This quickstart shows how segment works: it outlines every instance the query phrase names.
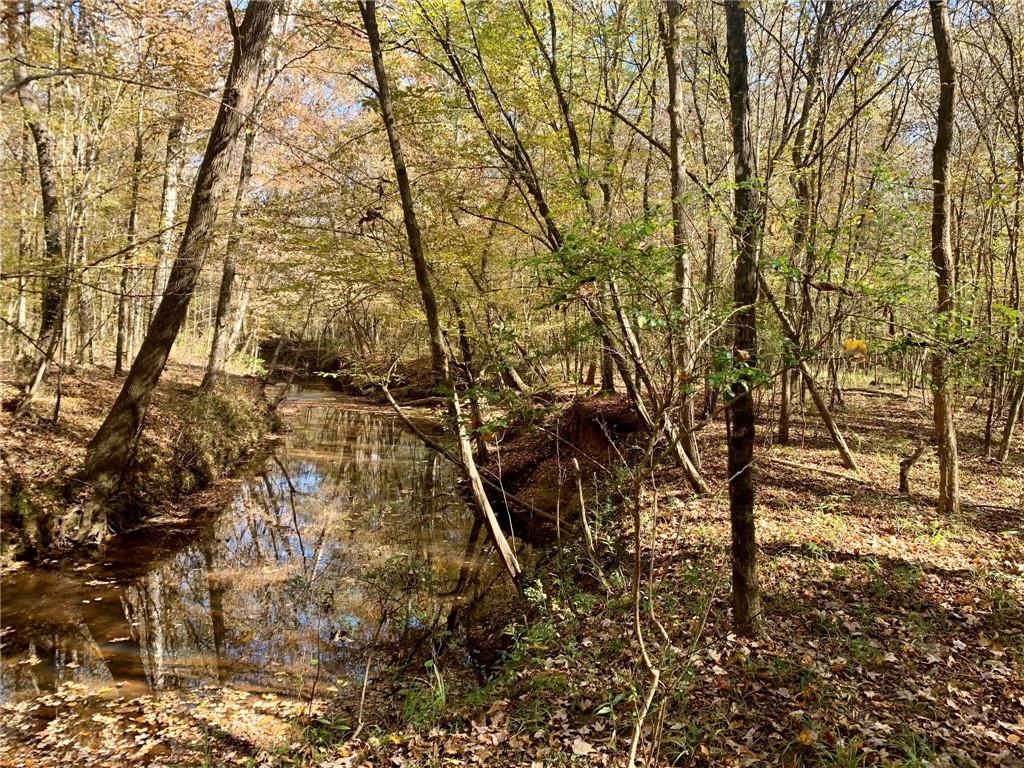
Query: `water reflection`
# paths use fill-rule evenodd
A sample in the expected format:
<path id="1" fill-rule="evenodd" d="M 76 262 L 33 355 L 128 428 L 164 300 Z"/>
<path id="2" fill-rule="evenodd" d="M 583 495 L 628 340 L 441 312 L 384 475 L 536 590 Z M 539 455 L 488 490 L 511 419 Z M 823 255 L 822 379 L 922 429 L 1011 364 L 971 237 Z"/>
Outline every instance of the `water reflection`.
<path id="1" fill-rule="evenodd" d="M 121 695 L 176 688 L 229 687 L 303 694 L 362 678 L 369 648 L 378 654 L 413 648 L 434 630 L 450 626 L 461 604 L 477 600 L 482 589 L 495 581 L 495 569 L 474 517 L 457 494 L 453 469 L 388 416 L 325 402 L 297 408 L 289 419 L 291 431 L 262 469 L 245 479 L 228 508 L 208 521 L 187 545 L 126 576 L 116 563 L 57 571 L 31 570 L 10 575 L 2 584 L 3 657 L 0 696 L 9 699 L 51 691 L 63 680 L 110 688 Z"/>

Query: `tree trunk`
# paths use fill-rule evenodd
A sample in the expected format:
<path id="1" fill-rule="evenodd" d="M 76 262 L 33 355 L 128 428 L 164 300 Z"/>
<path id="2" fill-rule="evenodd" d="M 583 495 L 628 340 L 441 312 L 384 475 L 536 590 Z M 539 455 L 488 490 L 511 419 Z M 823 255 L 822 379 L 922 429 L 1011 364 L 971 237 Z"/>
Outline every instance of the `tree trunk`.
<path id="1" fill-rule="evenodd" d="M 226 247 L 213 330 L 213 336 L 207 366 L 202 384 L 203 389 L 210 387 L 221 373 L 224 363 L 230 352 L 229 346 L 230 336 L 230 313 L 236 270 L 237 253 L 241 239 L 242 220 L 245 198 L 248 193 L 252 172 L 252 155 L 256 137 L 256 128 L 252 123 L 246 133 L 244 148 L 230 227 L 230 233 Z"/>
<path id="2" fill-rule="evenodd" d="M 224 364 L 234 349 L 248 301 L 248 277 L 243 281 L 242 300 L 236 308 L 234 304 L 234 287 L 237 269 L 237 256 L 241 239 L 245 200 L 250 188 L 254 147 L 257 139 L 261 95 L 258 94 L 249 117 L 249 125 L 246 132 L 238 183 L 232 214 L 231 227 L 225 254 L 214 324 L 214 331 L 207 368 L 202 384 L 204 388 L 211 386 L 222 371 Z M 284 4 L 281 27 L 273 34 L 285 36 L 291 23 L 292 0 Z M 270 81 L 265 81 L 268 59 L 263 59 L 256 78 L 256 89 L 261 92 Z M 278 48 L 269 59 L 271 81 L 278 66 Z"/>
<path id="3" fill-rule="evenodd" d="M 931 228 L 931 256 L 936 273 L 937 293 L 937 310 L 940 326 L 940 342 L 931 347 L 931 363 L 934 423 L 940 472 L 938 509 L 940 513 L 953 514 L 959 512 L 959 476 L 957 439 L 953 415 L 953 394 L 948 383 L 949 373 L 947 369 L 948 347 L 943 339 L 947 335 L 941 326 L 952 323 L 954 310 L 955 273 L 950 244 L 950 201 L 948 192 L 951 148 L 954 128 L 954 106 L 956 83 L 956 73 L 953 57 L 946 0 L 929 0 L 929 9 L 935 42 L 941 83 L 937 119 L 937 131 L 933 154 L 933 204 Z"/>
<path id="4" fill-rule="evenodd" d="M 18 18 L 20 14 L 18 0 L 8 0 L 6 7 L 8 34 L 14 80 L 18 85 L 16 91 L 22 110 L 35 144 L 39 174 L 43 216 L 45 271 L 41 301 L 41 321 L 36 343 L 37 355 L 35 369 L 13 414 L 17 419 L 26 412 L 45 375 L 49 363 L 58 347 L 63 327 L 62 317 L 66 303 L 67 273 L 61 238 L 62 215 L 60 210 L 57 171 L 54 156 L 54 143 L 39 96 L 32 84 L 26 81 L 25 55 Z M 27 11 L 24 27 L 28 28 Z"/>
<path id="5" fill-rule="evenodd" d="M 122 261 L 117 309 L 117 329 L 116 334 L 114 374 L 121 375 L 127 354 L 128 314 L 129 291 L 133 286 L 132 276 L 134 255 L 137 237 L 137 227 L 141 170 L 142 166 L 144 145 L 141 118 L 142 93 L 138 96 L 140 100 L 132 165 L 132 177 L 130 195 L 130 206 L 127 224 L 127 242 Z"/>
<path id="6" fill-rule="evenodd" d="M 693 431 L 694 415 L 692 394 L 689 390 L 693 367 L 693 349 L 691 308 L 693 288 L 692 268 L 685 235 L 684 187 L 685 165 L 683 144 L 684 136 L 682 101 L 682 85 L 684 77 L 680 53 L 679 20 L 683 10 L 681 0 L 667 0 L 664 13 L 658 17 L 666 59 L 668 87 L 668 97 L 671 207 L 673 231 L 674 281 L 672 300 L 678 314 L 674 333 L 675 349 L 671 350 L 682 384 L 680 423 L 683 446 L 695 468 L 700 469 L 700 455 Z"/>
<path id="7" fill-rule="evenodd" d="M 1019 420 L 1024 409 L 1024 374 L 1019 379 L 1013 392 L 1010 402 L 997 457 L 1000 462 L 1006 462 L 1009 457 L 1016 425 Z"/>
<path id="8" fill-rule="evenodd" d="M 924 453 L 927 448 L 928 444 L 926 440 L 920 440 L 915 448 L 906 456 L 901 459 L 899 466 L 899 482 L 898 489 L 901 494 L 910 494 L 910 483 L 909 478 L 912 468 Z"/>
<path id="9" fill-rule="evenodd" d="M 182 135 L 184 124 L 184 117 L 179 113 L 173 116 L 168 130 L 161 201 L 160 228 L 155 265 L 153 269 L 151 290 L 146 309 L 147 323 L 151 322 L 154 309 L 158 300 L 165 291 L 168 277 L 168 260 L 174 241 L 174 232 L 173 227 L 178 205 L 178 192 L 183 160 L 183 148 Z"/>
<path id="10" fill-rule="evenodd" d="M 734 280 L 734 364 L 755 368 L 757 348 L 756 303 L 758 292 L 758 254 L 762 223 L 759 188 L 755 170 L 754 149 L 750 132 L 747 47 L 744 7 L 739 3 L 725 3 L 731 126 L 735 172 L 735 234 L 737 253 Z M 756 544 L 754 520 L 755 487 L 753 473 L 755 426 L 754 402 L 749 381 L 742 381 L 731 387 L 729 407 L 728 465 L 732 553 L 733 620 L 737 633 L 748 636 L 757 634 L 761 619 L 760 593 L 756 570 Z"/>
<path id="11" fill-rule="evenodd" d="M 421 235 L 414 206 L 411 184 L 398 132 L 387 76 L 383 59 L 376 17 L 375 0 L 360 0 L 359 7 L 367 34 L 377 85 L 378 102 L 392 157 L 402 204 L 404 222 L 416 276 L 427 321 L 433 368 L 438 380 L 445 381 L 448 377 L 447 370 L 448 366 L 440 324 L 436 300 L 430 281 L 429 270 L 424 253 Z"/>
<path id="12" fill-rule="evenodd" d="M 234 50 L 222 100 L 196 180 L 185 231 L 169 277 L 168 286 L 117 399 L 99 430 L 89 444 L 83 477 L 104 495 L 115 489 L 128 465 L 151 398 L 183 322 L 213 236 L 217 211 L 223 192 L 232 151 L 250 102 L 252 82 L 270 35 L 271 22 L 279 4 L 276 0 L 250 0 L 241 25 L 236 29 L 231 16 Z M 102 515 L 100 504 L 93 504 L 90 515 L 86 515 L 79 535 L 89 535 L 99 524 L 91 515 Z"/>
<path id="13" fill-rule="evenodd" d="M 803 382 L 809 392 L 834 445 L 842 458 L 844 466 L 859 473 L 859 467 L 826 403 L 815 381 L 813 373 L 803 357 L 797 357 L 795 369 L 802 376 Z M 798 348 L 799 331 L 794 327 L 790 318 L 779 305 L 763 275 L 759 275 L 759 283 L 782 326 L 785 338 L 792 350 Z M 783 371 L 783 377 L 788 377 L 789 369 Z"/>
<path id="14" fill-rule="evenodd" d="M 649 371 L 637 338 L 622 306 L 615 281 L 610 281 L 609 286 L 614 308 L 628 353 L 633 360 L 636 374 L 635 381 L 630 375 L 624 356 L 612 346 L 629 397 L 641 419 L 652 433 L 662 430 L 666 435 L 679 464 L 683 469 L 689 483 L 696 493 L 706 494 L 710 491 L 700 474 L 699 468 L 693 463 L 685 449 L 685 444 L 679 429 L 671 417 L 669 409 L 659 396 Z M 657 409 L 659 424 L 654 420 L 647 411 L 640 388 L 642 383 L 653 406 Z M 604 336 L 611 339 L 611 334 L 606 331 Z"/>
<path id="15" fill-rule="evenodd" d="M 27 296 L 28 281 L 25 275 L 29 268 L 31 245 L 26 207 L 26 193 L 28 189 L 29 159 L 29 132 L 27 126 L 23 130 L 19 156 L 18 228 L 17 245 L 18 262 L 17 267 L 18 272 L 16 306 L 14 315 L 17 328 L 20 332 L 17 337 L 15 352 L 20 356 L 21 351 L 25 346 L 25 338 L 29 333 L 27 318 Z"/>
<path id="16" fill-rule="evenodd" d="M 468 482 L 479 515 L 484 519 L 504 565 L 513 580 L 518 584 L 522 574 L 520 565 L 492 509 L 474 458 L 472 445 L 462 412 L 459 392 L 452 375 L 439 323 L 436 304 L 425 257 L 410 184 L 392 107 L 387 77 L 382 55 L 374 0 L 360 0 L 358 4 L 367 34 L 378 88 L 377 93 L 392 155 L 400 192 L 409 247 L 414 263 L 428 325 L 435 376 L 451 391 L 450 411 L 459 442 L 459 457 L 464 476 Z"/>
<path id="17" fill-rule="evenodd" d="M 801 283 L 796 276 L 797 270 L 809 279 L 814 271 L 811 186 L 808 176 L 815 152 L 807 152 L 807 135 L 811 112 L 817 96 L 819 67 L 823 42 L 834 7 L 832 0 L 827 0 L 818 14 L 815 35 L 808 58 L 806 87 L 794 136 L 791 156 L 794 167 L 790 177 L 797 208 L 794 220 L 790 272 L 787 278 L 784 311 L 796 331 L 795 335 L 787 334 L 784 343 L 784 354 L 787 367 L 781 378 L 781 393 L 778 432 L 778 443 L 788 446 L 790 437 L 790 425 L 793 409 L 793 397 L 798 380 L 792 361 L 800 358 L 806 329 L 810 324 L 810 317 L 797 318 Z M 811 306 L 809 301 L 804 301 L 804 309 L 809 312 Z"/>

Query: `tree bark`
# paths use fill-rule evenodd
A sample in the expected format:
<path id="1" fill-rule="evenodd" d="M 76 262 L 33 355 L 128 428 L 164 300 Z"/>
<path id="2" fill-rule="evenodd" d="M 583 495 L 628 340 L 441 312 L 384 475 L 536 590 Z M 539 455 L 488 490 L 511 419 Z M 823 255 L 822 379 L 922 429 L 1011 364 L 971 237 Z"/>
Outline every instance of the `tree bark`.
<path id="1" fill-rule="evenodd" d="M 179 113 L 172 116 L 167 136 L 162 189 L 160 221 L 160 231 L 157 248 L 156 261 L 153 269 L 151 290 L 147 305 L 147 322 L 151 322 L 153 313 L 159 299 L 165 291 L 168 277 L 168 259 L 172 249 L 174 240 L 174 222 L 177 212 L 180 180 L 183 162 L 183 145 L 182 136 L 184 125 L 184 117 Z"/>
<path id="2" fill-rule="evenodd" d="M 652 433 L 664 431 L 678 463 L 683 469 L 689 483 L 695 492 L 702 495 L 709 493 L 709 488 L 701 476 L 699 468 L 693 463 L 685 449 L 685 443 L 679 429 L 673 421 L 669 410 L 656 390 L 638 340 L 623 308 L 615 281 L 610 281 L 609 286 L 614 307 L 626 348 L 633 361 L 638 382 L 633 380 L 623 355 L 614 347 L 614 354 L 629 397 L 641 419 Z M 639 388 L 642 383 L 648 396 L 659 415 L 660 427 L 648 412 Z M 606 337 L 612 336 L 606 331 Z"/>
<path id="3" fill-rule="evenodd" d="M 270 35 L 272 19 L 279 5 L 278 0 L 250 0 L 240 27 L 235 28 L 233 14 L 230 18 L 234 39 L 234 50 L 222 100 L 196 180 L 185 231 L 169 277 L 168 286 L 116 401 L 88 447 L 83 479 L 95 485 L 102 495 L 111 493 L 117 486 L 130 461 L 150 401 L 187 312 L 205 258 L 213 237 L 217 210 L 222 197 L 231 154 L 250 102 L 252 82 Z M 85 515 L 80 535 L 87 536 L 99 526 L 100 504 L 94 504 L 90 514 Z"/>
<path id="4" fill-rule="evenodd" d="M 1024 409 L 1024 374 L 1018 379 L 1011 398 L 1001 440 L 997 458 L 1001 462 L 1007 462 L 1011 448 L 1016 425 L 1019 420 Z"/>
<path id="5" fill-rule="evenodd" d="M 140 181 L 144 147 L 141 118 L 142 104 L 142 94 L 140 93 L 139 113 L 136 128 L 135 144 L 132 163 L 132 177 L 130 195 L 130 206 L 127 224 L 127 242 L 122 261 L 117 309 L 117 320 L 114 373 L 118 375 L 122 374 L 127 351 L 128 313 L 129 290 L 132 286 L 133 261 L 137 237 L 137 226 L 139 203 Z"/>
<path id="6" fill-rule="evenodd" d="M 522 575 L 521 567 L 495 515 L 484 489 L 484 484 L 475 462 L 473 448 L 463 415 L 459 391 L 455 384 L 438 318 L 437 308 L 423 248 L 421 235 L 414 208 L 414 200 L 391 102 L 390 92 L 382 55 L 374 0 L 359 0 L 359 7 L 367 34 L 377 83 L 377 93 L 391 151 L 399 187 L 410 253 L 413 259 L 424 308 L 427 317 L 435 376 L 451 391 L 450 412 L 459 442 L 459 458 L 464 477 L 468 481 L 478 514 L 484 519 L 504 565 L 514 582 L 518 584 Z"/>
<path id="7" fill-rule="evenodd" d="M 243 282 L 243 299 L 236 307 L 234 286 L 237 270 L 237 257 L 242 233 L 245 202 L 251 183 L 254 148 L 258 137 L 258 120 L 262 97 L 258 94 L 248 119 L 249 123 L 246 133 L 228 240 L 226 247 L 209 358 L 202 386 L 206 388 L 212 385 L 221 374 L 226 360 L 234 350 L 236 341 L 248 300 L 247 289 L 248 277 Z M 271 81 L 278 66 L 276 50 L 269 62 L 265 57 L 261 62 L 256 81 L 257 90 L 261 92 L 270 81 L 265 80 L 269 63 Z M 275 33 L 284 36 L 290 27 L 292 1 L 285 3 L 280 29 Z"/>
<path id="8" fill-rule="evenodd" d="M 14 316 L 17 328 L 20 332 L 16 342 L 16 353 L 20 356 L 21 351 L 25 346 L 25 339 L 29 335 L 26 294 L 28 286 L 28 281 L 24 274 L 28 271 L 31 249 L 28 221 L 28 216 L 25 210 L 27 198 L 29 167 L 29 131 L 26 125 L 23 130 L 19 154 L 18 226 L 17 247 L 18 264 L 17 293 Z"/>
<path id="9" fill-rule="evenodd" d="M 257 132 L 254 125 L 251 125 L 246 134 L 230 228 L 230 233 L 226 247 L 213 330 L 213 336 L 207 365 L 202 384 L 203 389 L 210 387 L 221 373 L 225 361 L 229 353 L 230 332 L 229 328 L 232 297 L 237 268 L 237 254 L 241 239 L 241 230 L 245 198 L 248 193 L 252 174 L 252 154 Z"/>
<path id="10" fill-rule="evenodd" d="M 941 81 L 938 107 L 936 140 L 933 150 L 933 202 L 931 228 L 931 255 L 936 274 L 937 294 L 937 311 L 940 324 L 950 324 L 955 309 L 955 270 L 950 241 L 950 203 L 949 192 L 950 158 L 954 127 L 954 107 L 956 84 L 956 72 L 953 56 L 946 0 L 929 0 L 929 9 Z M 955 515 L 959 510 L 959 476 L 957 438 L 953 415 L 953 395 L 949 383 L 947 344 L 941 341 L 931 347 L 931 364 L 934 424 L 940 475 L 938 512 Z M 940 330 L 940 339 L 946 335 Z"/>
<path id="11" fill-rule="evenodd" d="M 813 373 L 803 357 L 799 357 L 796 361 L 795 369 L 800 373 L 834 445 L 842 458 L 844 466 L 859 473 L 859 467 L 824 399 L 815 381 Z M 797 349 L 800 334 L 785 311 L 778 303 L 763 275 L 759 275 L 759 283 L 783 328 L 784 335 L 792 349 Z M 783 371 L 783 377 L 788 376 L 789 370 Z"/>
<path id="12" fill-rule="evenodd" d="M 43 219 L 45 271 L 41 301 L 41 319 L 35 347 L 38 351 L 35 368 L 15 409 L 14 415 L 17 419 L 26 412 L 45 375 L 49 363 L 59 345 L 63 327 L 62 317 L 66 303 L 67 273 L 61 237 L 62 215 L 60 209 L 57 172 L 54 156 L 54 143 L 39 96 L 31 82 L 26 81 L 25 54 L 22 42 L 22 26 L 17 22 L 20 12 L 17 0 L 7 0 L 5 10 L 14 81 L 19 84 L 16 90 L 22 110 L 35 144 L 39 174 Z M 28 28 L 27 10 L 24 28 Z"/>
<path id="13" fill-rule="evenodd" d="M 442 382 L 448 378 L 448 364 L 440 324 L 437 303 L 430 281 L 429 268 L 425 258 L 421 235 L 415 210 L 410 180 L 394 114 L 390 88 L 384 63 L 376 17 L 375 0 L 360 0 L 359 7 L 368 39 L 377 85 L 378 102 L 392 157 L 403 210 L 403 217 L 411 256 L 427 321 L 433 369 L 437 378 Z"/>
<path id="14" fill-rule="evenodd" d="M 928 446 L 927 440 L 920 440 L 916 447 L 906 456 L 901 459 L 899 466 L 899 482 L 898 489 L 901 494 L 910 494 L 910 485 L 909 478 L 912 468 L 924 453 Z"/>
<path id="15" fill-rule="evenodd" d="M 758 292 L 758 254 L 762 223 L 759 183 L 756 177 L 754 151 L 750 130 L 747 43 L 744 9 L 740 3 L 725 3 L 730 112 L 736 189 L 734 235 L 738 249 L 734 277 L 734 364 L 755 368 L 757 348 L 756 304 Z M 733 619 L 736 632 L 750 637 L 758 632 L 761 619 L 761 601 L 756 569 L 756 542 L 754 520 L 755 487 L 753 473 L 755 430 L 754 402 L 749 382 L 741 381 L 732 387 L 729 406 L 730 428 L 728 440 L 728 459 L 732 560 Z"/>
<path id="16" fill-rule="evenodd" d="M 819 81 L 818 75 L 824 37 L 834 8 L 833 0 L 827 0 L 818 15 L 814 37 L 808 59 L 806 86 L 793 140 L 792 154 L 793 170 L 790 177 L 797 209 L 794 219 L 790 274 L 787 278 L 784 311 L 796 332 L 795 337 L 787 334 L 784 344 L 786 362 L 799 359 L 806 329 L 810 323 L 810 317 L 797 318 L 797 311 L 799 300 L 800 282 L 795 275 L 798 269 L 808 280 L 814 271 L 813 232 L 810 168 L 815 154 L 807 151 L 808 128 L 812 109 L 816 100 Z M 781 378 L 781 391 L 778 430 L 778 442 L 782 445 L 789 445 L 794 392 L 797 382 L 795 367 L 788 365 Z M 806 300 L 803 308 L 809 311 L 812 305 Z"/>
<path id="17" fill-rule="evenodd" d="M 676 318 L 675 349 L 671 350 L 683 388 L 680 413 L 681 433 L 684 449 L 696 468 L 700 470 L 700 454 L 693 432 L 694 416 L 692 393 L 688 390 L 693 368 L 693 349 L 691 308 L 693 288 L 692 266 L 685 235 L 684 182 L 686 165 L 683 153 L 683 136 L 682 84 L 684 76 L 680 54 L 679 19 L 683 10 L 681 0 L 666 0 L 664 12 L 659 16 L 659 25 L 666 57 L 668 88 L 668 95 L 671 208 L 673 233 L 674 281 L 672 300 L 678 314 Z"/>

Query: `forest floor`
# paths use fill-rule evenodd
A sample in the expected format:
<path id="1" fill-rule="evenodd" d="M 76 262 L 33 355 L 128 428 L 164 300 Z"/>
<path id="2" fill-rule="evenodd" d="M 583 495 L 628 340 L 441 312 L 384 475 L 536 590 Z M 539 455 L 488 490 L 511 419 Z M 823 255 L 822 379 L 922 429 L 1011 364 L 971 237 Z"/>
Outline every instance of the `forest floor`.
<path id="1" fill-rule="evenodd" d="M 729 617 L 729 529 L 722 424 L 705 428 L 700 438 L 712 495 L 693 499 L 677 470 L 660 470 L 643 496 L 640 619 L 645 650 L 660 679 L 639 734 L 637 764 L 685 766 L 818 765 L 838 767 L 1024 765 L 1024 476 L 1020 442 L 1006 466 L 981 458 L 979 419 L 960 413 L 964 507 L 955 518 L 935 514 L 935 455 L 926 453 L 913 470 L 911 495 L 897 493 L 898 461 L 930 430 L 929 409 L 922 401 L 852 395 L 838 417 L 863 469 L 859 478 L 843 470 L 814 418 L 797 427 L 791 447 L 772 446 L 768 425 L 759 428 L 757 516 L 765 630 L 755 641 L 733 635 Z M 32 748 L 10 752 L 11 765 L 58 766 L 47 754 L 75 755 L 75 764 L 389 766 L 623 766 L 652 681 L 634 627 L 632 523 L 628 512 L 608 505 L 593 511 L 603 586 L 574 542 L 548 560 L 546 573 L 526 591 L 534 609 L 531 621 L 510 628 L 511 646 L 483 688 L 444 662 L 425 667 L 414 680 L 371 680 L 362 705 L 357 691 L 317 705 L 225 690 L 219 704 L 147 699 L 108 701 L 100 714 L 83 716 L 92 744 L 65 751 L 76 738 L 68 728 L 42 732 Z M 47 706 L 66 707 L 92 694 L 72 690 Z M 36 715 L 7 711 L 15 729 Z"/>
<path id="2" fill-rule="evenodd" d="M 980 457 L 980 420 L 960 414 L 963 506 L 956 518 L 938 516 L 936 508 L 937 461 L 931 452 L 914 466 L 910 496 L 897 493 L 899 462 L 930 429 L 930 408 L 920 401 L 852 394 L 839 416 L 862 470 L 859 480 L 843 469 L 815 419 L 809 419 L 789 447 L 762 445 L 758 453 L 757 529 L 765 631 L 756 641 L 736 637 L 730 628 L 729 524 L 723 435 L 711 429 L 701 436 L 706 472 L 716 487 L 711 497 L 693 498 L 676 470 L 661 472 L 643 499 L 641 621 L 645 649 L 661 680 L 638 740 L 638 765 L 740 765 L 915 766 L 1024 765 L 1024 469 L 1019 448 L 1006 466 Z M 634 628 L 630 557 L 604 564 L 608 590 L 581 588 L 579 574 L 589 566 L 566 556 L 531 593 L 538 615 L 528 626 L 516 628 L 514 645 L 486 688 L 441 696 L 425 676 L 437 706 L 409 709 L 415 686 L 407 688 L 390 731 L 347 745 L 324 765 L 623 765 L 651 681 Z M 633 536 L 628 514 L 598 520 L 598 541 L 609 551 Z"/>
<path id="3" fill-rule="evenodd" d="M 0 566 L 10 566 L 13 558 L 48 554 L 58 546 L 85 497 L 73 484 L 84 463 L 87 444 L 99 428 L 124 382 L 107 367 L 82 365 L 62 378 L 57 423 L 52 423 L 57 399 L 55 376 L 51 374 L 27 415 L 15 423 L 8 409 L 0 410 L 0 470 L 3 474 L 0 525 Z M 133 500 L 154 509 L 179 494 L 204 488 L 254 451 L 273 424 L 258 379 L 231 375 L 215 392 L 197 396 L 204 367 L 173 362 L 168 365 L 153 398 L 139 446 L 132 482 Z M 3 378 L 0 387 L 6 398 L 16 392 L 16 382 Z"/>

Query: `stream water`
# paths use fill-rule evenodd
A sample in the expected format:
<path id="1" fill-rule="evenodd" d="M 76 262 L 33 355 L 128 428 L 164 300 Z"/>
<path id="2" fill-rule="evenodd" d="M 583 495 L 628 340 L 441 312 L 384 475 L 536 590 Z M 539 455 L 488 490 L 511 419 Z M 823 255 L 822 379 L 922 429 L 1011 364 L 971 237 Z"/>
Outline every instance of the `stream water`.
<path id="1" fill-rule="evenodd" d="M 445 627 L 454 606 L 488 599 L 487 589 L 504 588 L 484 536 L 474 529 L 473 516 L 458 493 L 453 469 L 389 414 L 349 404 L 320 386 L 305 386 L 291 391 L 285 419 L 289 430 L 266 461 L 243 475 L 231 502 L 205 517 L 197 529 L 169 544 L 127 540 L 110 546 L 102 562 L 22 569 L 2 580 L 0 701 L 40 696 L 70 682 L 127 696 L 181 689 L 216 691 L 228 688 L 302 696 L 334 690 L 338 684 L 363 679 L 369 652 L 377 659 L 431 642 L 433 630 Z"/>

